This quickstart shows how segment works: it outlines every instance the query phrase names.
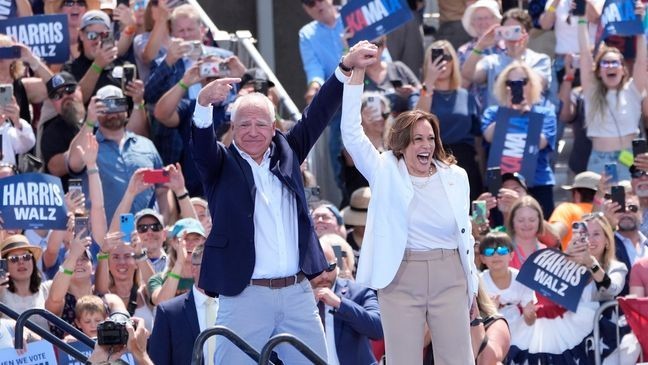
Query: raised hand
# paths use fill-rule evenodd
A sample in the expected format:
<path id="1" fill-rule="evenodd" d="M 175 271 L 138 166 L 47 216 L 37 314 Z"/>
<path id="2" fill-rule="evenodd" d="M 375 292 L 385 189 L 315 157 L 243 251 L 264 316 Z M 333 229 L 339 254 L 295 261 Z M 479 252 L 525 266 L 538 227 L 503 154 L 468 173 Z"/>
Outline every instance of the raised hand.
<path id="1" fill-rule="evenodd" d="M 350 49 L 348 54 L 344 56 L 342 62 L 345 66 L 353 68 L 358 68 L 363 69 L 371 65 L 377 61 L 378 50 L 377 46 L 367 41 L 360 41 Z"/>
<path id="2" fill-rule="evenodd" d="M 144 173 L 151 169 L 145 168 L 139 168 L 132 174 L 131 178 L 127 187 L 127 191 L 131 194 L 136 195 L 152 187 L 154 185 L 147 183 L 145 183 L 143 179 Z"/>
<path id="3" fill-rule="evenodd" d="M 98 144 L 95 137 L 91 132 L 87 132 L 84 138 L 84 142 L 83 146 L 79 145 L 76 146 L 77 150 L 79 151 L 84 162 L 86 166 L 90 166 L 92 167 L 96 166 L 96 162 L 98 153 Z"/>
<path id="4" fill-rule="evenodd" d="M 126 85 L 126 89 L 123 93 L 127 96 L 130 96 L 133 100 L 134 105 L 138 105 L 142 103 L 144 98 L 144 89 L 145 87 L 143 81 L 139 80 L 132 80 Z"/>
<path id="5" fill-rule="evenodd" d="M 221 78 L 211 82 L 203 87 L 198 96 L 198 103 L 203 106 L 207 106 L 211 104 L 219 104 L 226 99 L 231 89 L 233 84 L 240 83 L 241 79 L 239 78 Z"/>

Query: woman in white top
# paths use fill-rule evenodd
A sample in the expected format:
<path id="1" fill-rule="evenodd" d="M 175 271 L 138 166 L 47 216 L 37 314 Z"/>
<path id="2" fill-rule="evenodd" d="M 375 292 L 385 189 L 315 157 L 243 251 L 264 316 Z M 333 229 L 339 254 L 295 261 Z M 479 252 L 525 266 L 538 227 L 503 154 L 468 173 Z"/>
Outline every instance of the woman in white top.
<path id="1" fill-rule="evenodd" d="M 466 172 L 454 164 L 454 158 L 444 151 L 440 137 L 437 117 L 429 113 L 418 110 L 404 112 L 397 117 L 392 127 L 386 152 L 380 153 L 362 131 L 360 109 L 363 89 L 364 69 L 355 69 L 349 83 L 345 84 L 341 127 L 344 144 L 359 170 L 368 181 L 372 192 L 372 198 L 369 204 L 366 229 L 356 280 L 359 284 L 379 289 L 378 294 L 386 345 L 387 362 L 391 364 L 414 364 L 422 362 L 424 328 L 426 323 L 430 328 L 436 364 L 465 364 L 474 363 L 471 347 L 469 323 L 476 315 L 477 270 L 474 264 L 474 241 L 471 235 L 469 215 L 469 186 Z"/>
<path id="2" fill-rule="evenodd" d="M 0 253 L 2 258 L 7 260 L 9 278 L 7 286 L 0 285 L 0 301 L 1 301 L 19 314 L 29 309 L 36 308 L 45 308 L 45 302 L 50 290 L 51 285 L 51 281 L 43 281 L 40 272 L 37 268 L 36 264 L 41 257 L 42 251 L 40 247 L 31 245 L 25 236 L 21 235 L 12 235 L 3 240 L 0 246 Z M 30 319 L 45 330 L 49 331 L 49 326 L 47 321 L 38 315 Z M 0 278 L 4 282 L 6 278 Z"/>
<path id="3" fill-rule="evenodd" d="M 646 40 L 643 34 L 636 37 L 636 55 L 631 76 L 624 65 L 624 57 L 618 49 L 601 45 L 596 58 L 591 55 L 587 21 L 580 17 L 578 29 L 580 52 L 581 81 L 584 94 L 587 135 L 592 141 L 592 150 L 588 163 L 587 170 L 602 173 L 606 163 L 616 162 L 626 155 L 631 158 L 630 152 L 632 140 L 638 136 L 641 117 L 641 105 L 648 81 Z M 618 169 L 619 180 L 629 180 L 630 176 L 627 169 Z M 644 8 L 639 1 L 635 12 L 643 18 Z"/>

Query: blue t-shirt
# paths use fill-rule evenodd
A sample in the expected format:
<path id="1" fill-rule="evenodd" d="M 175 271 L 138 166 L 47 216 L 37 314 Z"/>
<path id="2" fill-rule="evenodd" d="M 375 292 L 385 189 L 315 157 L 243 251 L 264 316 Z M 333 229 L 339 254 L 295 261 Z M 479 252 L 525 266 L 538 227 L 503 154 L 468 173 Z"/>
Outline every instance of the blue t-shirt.
<path id="1" fill-rule="evenodd" d="M 554 185 L 555 181 L 554 174 L 551 168 L 550 163 L 551 153 L 554 151 L 556 142 L 556 132 L 557 122 L 555 112 L 553 107 L 549 107 L 534 105 L 531 109 L 532 112 L 538 113 L 544 115 L 542 130 L 541 132 L 547 140 L 547 146 L 539 151 L 533 184 L 528 184 L 531 186 L 539 186 Z M 482 132 L 491 124 L 496 122 L 495 117 L 500 106 L 490 106 L 483 112 L 481 128 Z"/>
<path id="2" fill-rule="evenodd" d="M 474 97 L 467 92 L 467 90 L 462 88 L 452 91 L 445 91 L 435 90 L 434 92 L 430 111 L 438 117 L 440 124 L 441 139 L 443 143 L 448 145 L 465 143 L 464 144 L 474 145 L 474 137 L 480 134 L 480 122 L 476 104 Z"/>

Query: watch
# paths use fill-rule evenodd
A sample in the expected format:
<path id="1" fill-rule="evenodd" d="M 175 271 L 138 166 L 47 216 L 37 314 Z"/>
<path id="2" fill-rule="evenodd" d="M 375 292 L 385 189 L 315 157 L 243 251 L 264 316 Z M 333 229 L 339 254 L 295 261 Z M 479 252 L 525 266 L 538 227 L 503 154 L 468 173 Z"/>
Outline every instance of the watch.
<path id="1" fill-rule="evenodd" d="M 599 272 L 600 268 L 599 264 L 595 262 L 590 268 L 590 271 L 593 273 Z"/>
<path id="2" fill-rule="evenodd" d="M 137 261 L 145 261 L 143 260 L 147 258 L 147 250 L 145 247 L 142 251 L 142 253 L 138 255 L 135 255 L 136 262 Z"/>
<path id="3" fill-rule="evenodd" d="M 338 65 L 338 66 L 342 71 L 346 72 L 350 72 L 354 69 L 353 67 L 349 67 L 345 65 L 344 66 L 343 60 L 344 62 L 344 57 L 345 56 L 341 57 L 340 61 Z"/>

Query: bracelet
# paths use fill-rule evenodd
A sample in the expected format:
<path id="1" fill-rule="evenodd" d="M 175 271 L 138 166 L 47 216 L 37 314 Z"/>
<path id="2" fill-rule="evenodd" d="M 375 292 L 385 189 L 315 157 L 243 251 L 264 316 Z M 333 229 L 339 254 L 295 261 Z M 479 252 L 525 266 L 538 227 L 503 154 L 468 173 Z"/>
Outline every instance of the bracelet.
<path id="1" fill-rule="evenodd" d="M 574 80 L 574 75 L 566 75 L 563 77 L 563 81 L 569 82 L 573 82 Z"/>
<path id="2" fill-rule="evenodd" d="M 425 97 L 427 96 L 431 96 L 433 93 L 434 88 L 426 88 L 428 87 L 424 84 L 423 84 L 421 89 L 421 93 L 420 94 Z"/>
<path id="3" fill-rule="evenodd" d="M 137 110 L 145 110 L 145 104 L 146 103 L 142 102 L 138 104 L 136 104 L 134 105 L 134 109 Z"/>
<path id="4" fill-rule="evenodd" d="M 482 55 L 483 53 L 483 51 L 478 49 L 479 48 L 474 47 L 471 52 L 477 55 Z"/>
<path id="5" fill-rule="evenodd" d="M 130 25 L 125 28 L 123 33 L 129 36 L 130 36 L 134 35 L 136 31 L 136 27 L 134 25 Z"/>
<path id="6" fill-rule="evenodd" d="M 553 13 L 557 10 L 556 9 L 553 5 L 550 5 L 547 9 L 548 12 Z"/>
<path id="7" fill-rule="evenodd" d="M 181 80 L 179 80 L 178 84 L 184 91 L 188 91 L 188 85 L 187 85 Z"/>
<path id="8" fill-rule="evenodd" d="M 100 172 L 99 171 L 99 169 L 95 167 L 96 168 L 89 168 L 87 169 L 87 173 L 88 175 L 96 173 Z"/>
<path id="9" fill-rule="evenodd" d="M 587 24 L 588 22 L 587 20 L 583 19 L 579 19 L 578 22 L 578 24 Z"/>
<path id="10" fill-rule="evenodd" d="M 74 272 L 75 271 L 71 270 L 65 268 L 61 265 L 60 267 L 59 265 L 59 269 L 58 271 L 63 274 L 68 276 L 72 276 Z"/>
<path id="11" fill-rule="evenodd" d="M 108 253 L 101 253 L 97 254 L 97 259 L 100 260 L 107 260 L 109 258 L 110 254 Z"/>
<path id="12" fill-rule="evenodd" d="M 176 196 L 177 200 L 181 200 L 186 198 L 189 197 L 189 192 L 185 192 L 185 193 L 179 196 Z"/>
<path id="13" fill-rule="evenodd" d="M 181 280 L 181 276 L 177 274 L 172 272 L 168 272 L 167 275 L 167 277 L 173 278 L 179 280 Z"/>
<path id="14" fill-rule="evenodd" d="M 95 63 L 93 62 L 90 67 L 90 68 L 98 74 L 101 74 L 103 72 L 103 68 Z"/>
<path id="15" fill-rule="evenodd" d="M 85 123 L 86 126 L 90 128 L 94 128 L 96 124 L 97 123 L 89 120 L 86 120 Z"/>

